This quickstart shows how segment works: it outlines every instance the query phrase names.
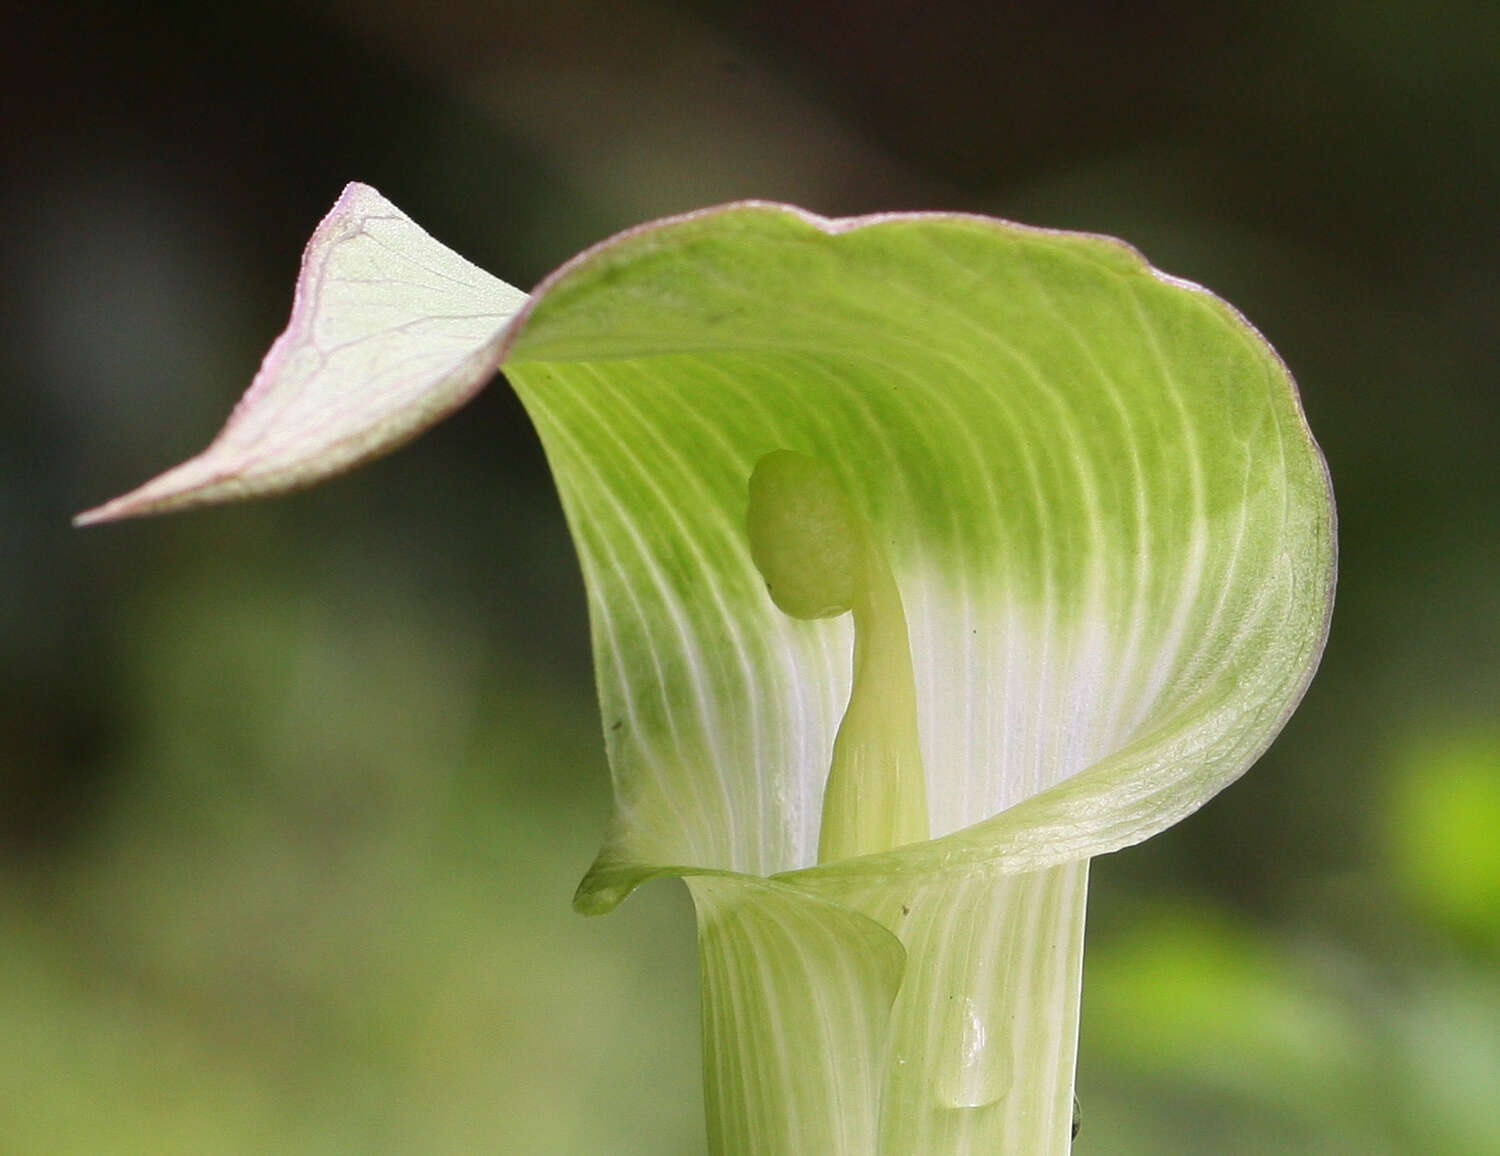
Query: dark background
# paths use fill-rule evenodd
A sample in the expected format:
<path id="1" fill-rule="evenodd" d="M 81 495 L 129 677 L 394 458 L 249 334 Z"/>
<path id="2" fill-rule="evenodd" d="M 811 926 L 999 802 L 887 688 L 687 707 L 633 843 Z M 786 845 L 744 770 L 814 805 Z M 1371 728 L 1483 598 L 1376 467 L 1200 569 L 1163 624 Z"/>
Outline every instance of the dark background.
<path id="1" fill-rule="evenodd" d="M 1500 536 L 1497 517 L 1500 8 L 1488 3 L 788 3 L 448 4 L 348 0 L 331 6 L 77 4 L 4 17 L 0 262 L 0 1150 L 8 1154 L 411 1153 L 701 1153 L 692 915 L 677 885 L 652 886 L 607 921 L 575 918 L 567 900 L 597 845 L 608 803 L 579 576 L 534 435 L 503 382 L 415 447 L 321 490 L 282 501 L 78 533 L 66 519 L 206 444 L 285 320 L 300 246 L 348 178 L 372 182 L 440 239 L 522 288 L 616 227 L 745 195 L 790 200 L 826 214 L 947 207 L 1124 236 L 1162 268 L 1208 285 L 1243 309 L 1291 364 L 1336 482 L 1343 549 L 1339 598 L 1324 668 L 1281 739 L 1249 776 L 1177 829 L 1095 864 L 1079 1083 L 1083 1153 L 1495 1153 L 1500 1142 Z"/>

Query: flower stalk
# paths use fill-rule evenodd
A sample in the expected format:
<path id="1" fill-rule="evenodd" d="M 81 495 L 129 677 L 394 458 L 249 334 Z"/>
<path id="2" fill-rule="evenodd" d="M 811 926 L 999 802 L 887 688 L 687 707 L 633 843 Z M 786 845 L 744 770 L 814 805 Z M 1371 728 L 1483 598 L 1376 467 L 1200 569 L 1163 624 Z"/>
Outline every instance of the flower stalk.
<path id="1" fill-rule="evenodd" d="M 1239 314 L 1206 291 L 1160 273 L 1120 242 L 956 214 L 900 214 L 832 222 L 785 206 L 745 202 L 655 223 L 613 238 L 569 261 L 527 297 L 431 239 L 372 188 L 351 184 L 308 243 L 291 321 L 223 431 L 203 454 L 78 520 L 87 523 L 299 488 L 398 445 L 460 405 L 501 368 L 527 409 L 546 451 L 584 571 L 615 810 L 609 835 L 574 902 L 580 912 L 605 913 L 651 877 L 685 877 L 699 913 L 708 1130 L 715 1156 L 1051 1156 L 1069 1151 L 1088 860 L 1153 835 L 1195 810 L 1254 763 L 1300 700 L 1323 651 L 1335 579 L 1334 514 L 1328 476 L 1284 364 Z"/>

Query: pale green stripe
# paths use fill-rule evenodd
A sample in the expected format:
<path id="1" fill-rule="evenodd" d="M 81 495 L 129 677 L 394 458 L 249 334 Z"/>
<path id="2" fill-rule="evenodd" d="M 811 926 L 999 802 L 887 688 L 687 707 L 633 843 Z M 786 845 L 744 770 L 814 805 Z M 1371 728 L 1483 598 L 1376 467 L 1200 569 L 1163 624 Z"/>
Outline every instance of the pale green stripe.
<path id="1" fill-rule="evenodd" d="M 877 1150 L 883 1040 L 890 1009 L 902 973 L 903 953 L 898 941 L 875 922 L 842 907 L 748 878 L 700 876 L 687 878 L 697 907 L 703 999 L 705 1092 L 711 1154 L 719 1156 L 872 1156 Z"/>

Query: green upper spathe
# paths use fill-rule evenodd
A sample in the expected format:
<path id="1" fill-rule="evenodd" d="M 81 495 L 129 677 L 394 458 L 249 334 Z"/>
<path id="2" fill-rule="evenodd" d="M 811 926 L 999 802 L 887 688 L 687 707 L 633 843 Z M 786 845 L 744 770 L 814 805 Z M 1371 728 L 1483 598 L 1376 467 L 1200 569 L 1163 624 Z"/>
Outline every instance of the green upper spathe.
<path id="1" fill-rule="evenodd" d="M 688 874 L 700 917 L 711 1147 L 736 1154 L 1050 1153 L 1067 1151 L 1087 858 L 1144 839 L 1194 810 L 1253 763 L 1300 700 L 1324 644 L 1335 570 L 1332 491 L 1286 368 L 1235 310 L 1205 291 L 1159 273 L 1123 243 L 955 214 L 893 215 L 832 222 L 779 204 L 735 204 L 639 227 L 567 262 L 528 298 L 439 245 L 371 188 L 351 184 L 309 242 L 291 321 L 220 437 L 202 455 L 81 519 L 99 520 L 297 488 L 393 447 L 449 413 L 501 368 L 537 424 L 585 571 L 615 807 L 610 834 L 576 901 L 582 911 L 606 911 L 651 875 Z M 752 555 L 747 486 L 758 461 L 785 450 L 823 464 L 885 565 L 904 612 L 926 814 L 905 846 L 858 838 L 819 858 L 824 789 L 852 684 L 852 615 L 803 619 L 778 610 Z"/>

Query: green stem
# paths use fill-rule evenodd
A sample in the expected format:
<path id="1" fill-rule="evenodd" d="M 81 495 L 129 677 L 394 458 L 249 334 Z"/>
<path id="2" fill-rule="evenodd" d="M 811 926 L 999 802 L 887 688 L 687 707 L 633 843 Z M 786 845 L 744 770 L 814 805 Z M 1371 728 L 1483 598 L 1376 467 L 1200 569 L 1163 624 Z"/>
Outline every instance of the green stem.
<path id="1" fill-rule="evenodd" d="M 821 875 L 817 895 L 796 886 L 797 877 L 689 876 L 698 915 L 704 1018 L 704 1077 L 711 1154 L 723 1156 L 1069 1156 L 1088 863 L 1081 861 L 1022 875 L 963 874 L 874 880 Z"/>

